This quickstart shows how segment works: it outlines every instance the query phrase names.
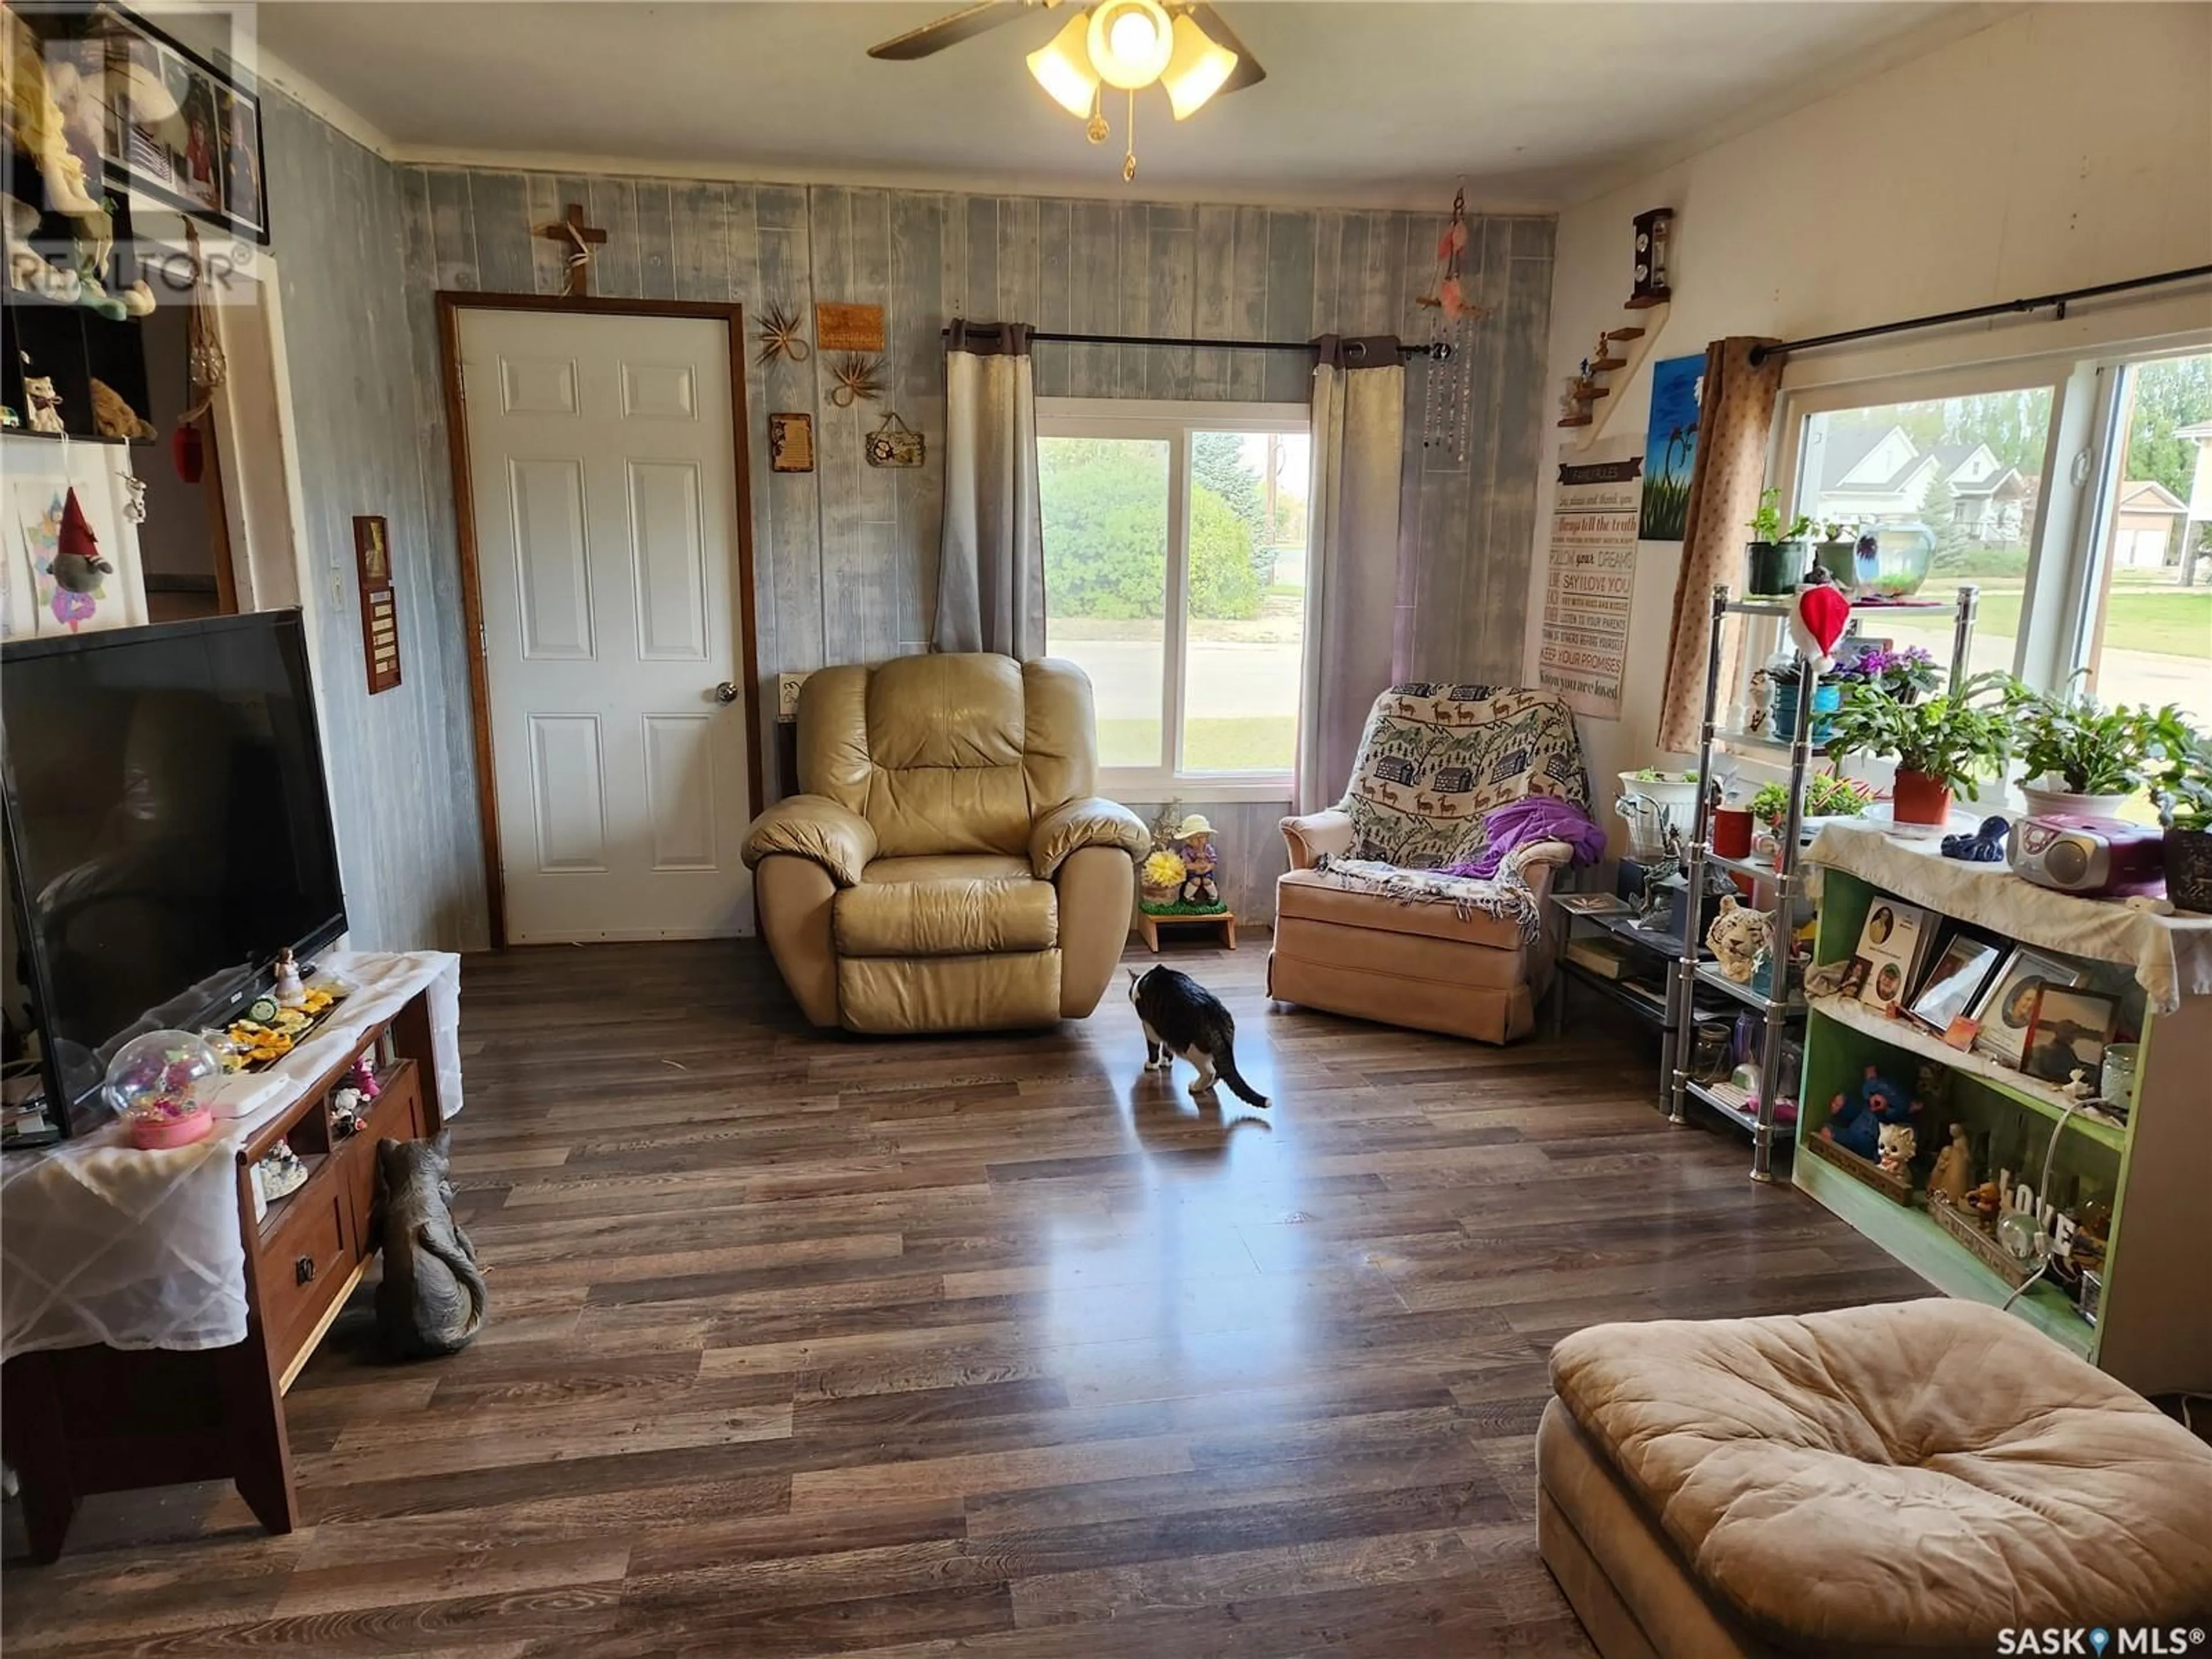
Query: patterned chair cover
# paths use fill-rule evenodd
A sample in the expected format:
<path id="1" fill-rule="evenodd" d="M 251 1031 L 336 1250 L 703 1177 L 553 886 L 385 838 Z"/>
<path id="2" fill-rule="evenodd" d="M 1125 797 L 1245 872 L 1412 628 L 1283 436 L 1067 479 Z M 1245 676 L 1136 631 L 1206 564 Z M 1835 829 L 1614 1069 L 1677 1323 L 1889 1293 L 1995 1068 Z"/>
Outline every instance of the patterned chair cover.
<path id="1" fill-rule="evenodd" d="M 1537 794 L 1559 797 L 1589 812 L 1589 794 L 1571 714 L 1558 696 L 1540 690 L 1413 683 L 1390 687 L 1372 705 L 1352 777 L 1339 807 L 1352 819 L 1357 836 L 1352 859 L 1407 870 L 1431 870 L 1471 860 L 1486 848 L 1484 818 L 1492 810 Z"/>

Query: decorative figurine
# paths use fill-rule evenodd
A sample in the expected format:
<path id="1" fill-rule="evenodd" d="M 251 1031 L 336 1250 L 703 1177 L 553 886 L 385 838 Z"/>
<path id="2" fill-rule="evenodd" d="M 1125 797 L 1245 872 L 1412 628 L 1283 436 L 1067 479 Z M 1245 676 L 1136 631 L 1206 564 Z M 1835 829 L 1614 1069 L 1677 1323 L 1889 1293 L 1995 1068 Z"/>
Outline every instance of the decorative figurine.
<path id="1" fill-rule="evenodd" d="M 1946 836 L 1942 840 L 1940 850 L 1943 857 L 1963 861 L 1979 863 L 1999 863 L 2004 861 L 2006 841 L 2009 828 L 2008 821 L 1999 814 L 1985 817 L 1975 831 Z"/>
<path id="2" fill-rule="evenodd" d="M 1969 1193 L 1976 1184 L 1972 1153 L 1965 1125 L 1954 1121 L 1948 1128 L 1948 1144 L 1938 1153 L 1928 1182 L 1929 1201 L 1942 1201 L 1954 1208 L 1966 1208 Z"/>
<path id="3" fill-rule="evenodd" d="M 376 1148 L 379 1183 L 385 1205 L 383 1277 L 375 1296 L 376 1328 L 387 1350 L 394 1358 L 435 1357 L 455 1352 L 470 1344 L 483 1326 L 486 1309 L 486 1289 L 472 1243 L 451 1214 L 450 1129 L 442 1129 L 430 1140 L 380 1140 Z"/>
<path id="4" fill-rule="evenodd" d="M 271 1203 L 293 1193 L 306 1183 L 308 1171 L 289 1143 L 281 1141 L 253 1167 L 252 1179 L 264 1203 Z"/>
<path id="5" fill-rule="evenodd" d="M 1183 906 L 1199 909 L 1219 909 L 1223 905 L 1214 873 L 1217 860 L 1212 839 L 1214 829 L 1202 814 L 1191 814 L 1183 818 L 1174 831 L 1175 849 L 1183 862 L 1184 872 L 1178 899 Z"/>
<path id="6" fill-rule="evenodd" d="M 356 1059 L 348 1074 L 347 1081 L 360 1091 L 365 1100 L 374 1100 L 380 1093 L 380 1086 L 370 1054 L 365 1052 Z"/>
<path id="7" fill-rule="evenodd" d="M 2069 1082 L 2059 1086 L 2059 1091 L 2077 1102 L 2087 1101 L 2094 1096 L 2094 1089 L 2085 1069 L 2077 1067 L 2071 1071 Z"/>
<path id="8" fill-rule="evenodd" d="M 1878 1161 L 1881 1169 L 1893 1176 L 1909 1179 L 1909 1166 L 1917 1150 L 1917 1133 L 1908 1123 L 1884 1123 L 1880 1127 L 1877 1138 Z"/>
<path id="9" fill-rule="evenodd" d="M 203 1039 L 185 1030 L 165 1030 L 145 1033 L 124 1045 L 107 1068 L 102 1089 L 106 1103 L 124 1118 L 131 1145 L 140 1150 L 163 1150 L 183 1146 L 204 1138 L 214 1127 L 208 1099 L 224 1075 L 221 1059 Z"/>
<path id="10" fill-rule="evenodd" d="M 307 994 L 293 953 L 289 947 L 280 951 L 276 959 L 273 995 L 281 1007 L 298 1007 L 307 1000 Z"/>
<path id="11" fill-rule="evenodd" d="M 1741 905 L 1732 894 L 1723 896 L 1721 907 L 1706 933 L 1705 945 L 1715 953 L 1721 973 L 1734 984 L 1749 984 L 1756 970 L 1759 952 L 1768 945 L 1768 919 L 1765 915 Z"/>
<path id="12" fill-rule="evenodd" d="M 30 431 L 64 436 L 66 430 L 60 411 L 61 398 L 50 375 L 33 375 L 26 371 L 22 381 L 23 393 L 27 409 Z"/>
<path id="13" fill-rule="evenodd" d="M 1821 1130 L 1821 1137 L 1869 1161 L 1878 1157 L 1881 1129 L 1886 1124 L 1905 1124 L 1922 1106 L 1902 1085 L 1881 1076 L 1877 1066 L 1867 1066 L 1863 1083 L 1854 1097 L 1838 1093 L 1831 1101 L 1831 1120 Z"/>
<path id="14" fill-rule="evenodd" d="M 330 1100 L 332 1132 L 338 1139 L 349 1138 L 362 1127 L 367 1119 L 366 1098 L 358 1088 L 347 1085 L 332 1091 Z"/>

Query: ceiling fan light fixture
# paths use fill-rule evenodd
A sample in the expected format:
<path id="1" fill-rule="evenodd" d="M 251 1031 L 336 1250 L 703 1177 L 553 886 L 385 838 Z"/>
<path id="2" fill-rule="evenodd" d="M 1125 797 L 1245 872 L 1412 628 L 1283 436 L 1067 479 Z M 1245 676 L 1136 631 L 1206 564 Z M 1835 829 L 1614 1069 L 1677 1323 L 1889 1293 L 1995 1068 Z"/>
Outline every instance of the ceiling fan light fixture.
<path id="1" fill-rule="evenodd" d="M 1175 16 L 1172 34 L 1172 54 L 1160 80 L 1168 94 L 1175 119 L 1182 121 L 1205 106 L 1234 73 L 1240 60 L 1237 53 L 1214 42 L 1188 12 Z"/>
<path id="2" fill-rule="evenodd" d="M 1088 52 L 1092 68 L 1105 82 L 1120 89 L 1134 90 L 1152 85 L 1168 66 L 1174 50 L 1174 36 L 1168 14 L 1158 0 L 1101 0 L 1090 15 L 1087 33 Z"/>
<path id="3" fill-rule="evenodd" d="M 1034 78 L 1053 99 L 1071 114 L 1081 118 L 1090 116 L 1100 81 L 1091 67 L 1088 43 L 1090 18 L 1079 11 L 1045 46 L 1028 55 L 1026 62 Z"/>

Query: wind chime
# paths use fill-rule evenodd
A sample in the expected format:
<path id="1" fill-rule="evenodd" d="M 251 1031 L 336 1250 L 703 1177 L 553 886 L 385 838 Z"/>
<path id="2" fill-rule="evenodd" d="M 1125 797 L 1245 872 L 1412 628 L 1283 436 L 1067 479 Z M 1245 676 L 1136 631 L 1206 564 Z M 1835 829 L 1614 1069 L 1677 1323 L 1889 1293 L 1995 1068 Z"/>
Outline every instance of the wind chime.
<path id="1" fill-rule="evenodd" d="M 1434 292 L 1419 297 L 1416 303 L 1437 312 L 1429 345 L 1423 432 L 1423 448 L 1448 454 L 1455 465 L 1465 459 L 1470 421 L 1471 382 L 1467 363 L 1470 325 L 1490 315 L 1488 309 L 1468 302 L 1462 287 L 1463 257 L 1469 240 L 1463 185 L 1455 192 L 1449 220 L 1437 243 L 1438 273 Z"/>

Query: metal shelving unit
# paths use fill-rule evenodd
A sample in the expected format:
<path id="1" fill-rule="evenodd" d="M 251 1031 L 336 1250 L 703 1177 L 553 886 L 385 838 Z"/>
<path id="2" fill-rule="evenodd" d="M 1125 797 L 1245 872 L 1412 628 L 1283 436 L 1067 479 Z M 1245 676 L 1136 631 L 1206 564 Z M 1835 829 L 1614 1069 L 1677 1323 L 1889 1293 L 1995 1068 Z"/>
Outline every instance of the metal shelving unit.
<path id="1" fill-rule="evenodd" d="M 1802 652 L 1796 729 L 1789 738 L 1729 730 L 1719 723 L 1725 623 L 1729 615 L 1782 620 L 1791 612 L 1788 600 L 1732 599 L 1725 585 L 1713 588 L 1705 711 L 1697 774 L 1701 786 L 1686 865 L 1688 917 L 1669 990 L 1671 1005 L 1667 1027 L 1669 1121 L 1686 1123 L 1686 1103 L 1693 1100 L 1752 1131 L 1752 1180 L 1770 1182 L 1775 1140 L 1790 1138 L 1793 1129 L 1774 1121 L 1787 1029 L 1806 1012 L 1802 995 L 1790 988 L 1795 960 L 1791 921 L 1795 902 L 1804 890 L 1800 843 L 1806 782 L 1813 766 L 1814 687 L 1807 684 Z M 1712 763 L 1716 752 L 1741 751 L 1773 762 L 1787 758 L 1789 806 L 1772 865 L 1721 856 L 1711 849 Z M 1730 981 L 1701 958 L 1702 929 L 1697 925 L 1709 866 L 1747 877 L 1772 894 L 1764 909 L 1773 948 L 1770 984 L 1782 994 L 1774 996 Z M 1748 1115 L 1725 1103 L 1687 1074 L 1688 1034 L 1694 1027 L 1694 996 L 1699 988 L 1720 992 L 1763 1017 L 1756 1111 Z M 1955 620 L 1948 689 L 1954 692 L 1966 678 L 1979 588 L 1965 584 L 1953 603 L 1858 603 L 1850 606 L 1853 618 L 1952 611 Z"/>

